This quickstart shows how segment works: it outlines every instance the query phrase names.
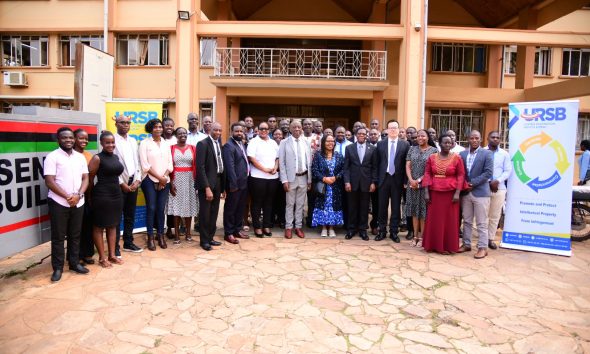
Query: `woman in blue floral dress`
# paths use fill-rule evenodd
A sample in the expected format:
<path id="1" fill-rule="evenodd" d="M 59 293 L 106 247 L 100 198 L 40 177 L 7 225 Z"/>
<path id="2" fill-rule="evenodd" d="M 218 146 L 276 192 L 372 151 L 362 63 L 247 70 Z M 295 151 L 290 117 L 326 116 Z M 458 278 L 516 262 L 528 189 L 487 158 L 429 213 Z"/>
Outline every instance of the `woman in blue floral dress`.
<path id="1" fill-rule="evenodd" d="M 312 165 L 312 181 L 314 189 L 318 182 L 323 182 L 325 185 L 325 193 L 316 195 L 315 206 L 313 211 L 312 224 L 313 227 L 320 225 L 322 226 L 321 237 L 336 237 L 334 226 L 343 225 L 343 210 L 342 206 L 343 190 L 343 181 L 342 183 L 344 159 L 343 156 L 334 150 L 335 140 L 333 136 L 329 135 L 324 135 L 321 141 L 321 152 L 315 154 Z"/>

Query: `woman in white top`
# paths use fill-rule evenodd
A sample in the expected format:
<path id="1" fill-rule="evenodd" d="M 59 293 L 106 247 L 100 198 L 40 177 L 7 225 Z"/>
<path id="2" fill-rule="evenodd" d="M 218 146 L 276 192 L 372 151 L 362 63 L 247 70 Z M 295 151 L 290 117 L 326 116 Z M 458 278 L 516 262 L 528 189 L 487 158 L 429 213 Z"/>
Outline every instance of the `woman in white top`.
<path id="1" fill-rule="evenodd" d="M 261 122 L 258 127 L 258 136 L 249 141 L 247 151 L 248 158 L 251 164 L 251 168 L 249 180 L 249 190 L 251 198 L 251 213 L 254 230 L 256 237 L 273 236 L 270 229 L 272 226 L 273 200 L 277 184 L 276 181 L 279 177 L 278 170 L 278 152 L 279 148 L 277 144 L 269 135 L 269 125 L 265 122 Z M 260 219 L 262 210 L 263 218 L 262 225 Z"/>
<path id="2" fill-rule="evenodd" d="M 153 232 L 154 224 L 155 219 L 157 222 L 157 227 L 158 243 L 161 248 L 167 248 L 166 242 L 163 235 L 165 206 L 166 207 L 169 194 L 170 184 L 169 174 L 173 171 L 173 166 L 170 146 L 162 137 L 163 128 L 162 123 L 159 119 L 152 119 L 146 123 L 145 128 L 146 132 L 151 134 L 151 136 L 141 141 L 139 148 L 139 158 L 142 170 L 142 178 L 141 187 L 145 197 L 146 203 L 146 226 L 148 238 L 147 246 L 150 251 L 156 251 Z"/>

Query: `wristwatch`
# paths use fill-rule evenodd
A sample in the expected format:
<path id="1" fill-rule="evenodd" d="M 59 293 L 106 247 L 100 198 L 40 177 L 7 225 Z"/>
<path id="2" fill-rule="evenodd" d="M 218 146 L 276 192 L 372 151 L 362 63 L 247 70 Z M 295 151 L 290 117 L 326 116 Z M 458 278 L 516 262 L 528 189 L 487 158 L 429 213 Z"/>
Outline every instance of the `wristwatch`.
<path id="1" fill-rule="evenodd" d="M 80 199 L 84 199 L 84 193 L 79 193 L 78 191 L 77 195 L 78 195 Z"/>

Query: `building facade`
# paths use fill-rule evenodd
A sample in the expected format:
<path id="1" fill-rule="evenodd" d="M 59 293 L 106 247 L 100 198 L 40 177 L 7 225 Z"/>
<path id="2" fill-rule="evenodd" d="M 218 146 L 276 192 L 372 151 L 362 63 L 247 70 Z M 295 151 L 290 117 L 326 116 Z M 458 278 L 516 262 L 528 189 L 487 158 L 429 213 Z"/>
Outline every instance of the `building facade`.
<path id="1" fill-rule="evenodd" d="M 440 133 L 450 128 L 456 131 L 460 142 L 465 143 L 468 132 L 475 128 L 485 133 L 499 128 L 506 138 L 507 104 L 511 102 L 576 98 L 580 100 L 579 139 L 590 137 L 590 12 L 588 0 L 429 0 L 114 0 L 74 0 L 16 1 L 0 0 L 1 70 L 5 79 L 0 88 L 0 102 L 5 113 L 18 105 L 38 105 L 69 109 L 74 106 L 75 43 L 81 42 L 107 52 L 115 57 L 113 97 L 118 100 L 151 100 L 164 103 L 164 114 L 185 126 L 188 112 L 211 115 L 225 127 L 249 114 L 258 122 L 271 114 L 280 117 L 321 119 L 326 126 L 344 125 L 351 128 L 354 121 L 398 119 L 402 126 L 435 127 Z"/>

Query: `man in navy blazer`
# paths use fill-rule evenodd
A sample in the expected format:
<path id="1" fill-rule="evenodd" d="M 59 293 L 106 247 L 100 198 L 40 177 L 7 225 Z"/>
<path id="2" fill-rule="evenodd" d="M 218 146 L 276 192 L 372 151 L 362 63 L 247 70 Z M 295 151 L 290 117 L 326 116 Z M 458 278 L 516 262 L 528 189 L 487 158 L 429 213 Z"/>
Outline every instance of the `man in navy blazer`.
<path id="1" fill-rule="evenodd" d="M 463 238 L 463 245 L 459 248 L 459 253 L 471 251 L 471 245 L 474 216 L 478 234 L 478 250 L 474 257 L 480 259 L 487 256 L 488 240 L 488 216 L 491 192 L 489 182 L 493 174 L 493 154 L 488 150 L 481 148 L 481 135 L 479 131 L 473 129 L 469 136 L 469 141 L 470 149 L 460 152 L 466 173 L 466 180 L 468 184 L 468 188 L 461 199 L 461 203 L 464 227 Z"/>
<path id="2" fill-rule="evenodd" d="M 369 143 L 367 137 L 367 129 L 362 127 L 357 129 L 356 134 L 356 142 L 346 147 L 343 176 L 348 203 L 349 207 L 348 212 L 348 229 L 345 238 L 350 240 L 358 231 L 360 238 L 368 242 L 369 238 L 367 234 L 370 193 L 374 192 L 378 181 L 377 174 L 377 157 L 376 148 Z"/>
<path id="3" fill-rule="evenodd" d="M 380 241 L 386 238 L 387 224 L 387 216 L 390 202 L 392 212 L 390 217 L 389 224 L 390 237 L 394 242 L 399 243 L 398 233 L 400 218 L 400 208 L 403 186 L 407 178 L 405 171 L 406 157 L 410 146 L 408 142 L 399 138 L 399 123 L 393 119 L 387 122 L 387 138 L 378 142 L 377 147 L 378 161 L 377 165 L 378 175 L 379 209 L 379 233 L 375 238 L 376 241 Z"/>
<path id="4" fill-rule="evenodd" d="M 242 231 L 243 225 L 243 217 L 247 203 L 248 190 L 247 189 L 247 184 L 249 172 L 249 164 L 243 142 L 245 140 L 244 127 L 241 123 L 235 123 L 231 124 L 231 137 L 227 143 L 223 146 L 223 161 L 226 168 L 225 174 L 226 178 L 225 184 L 226 196 L 223 221 L 225 241 L 234 244 L 240 243 L 236 238 L 248 239 L 249 237 L 246 232 Z"/>

